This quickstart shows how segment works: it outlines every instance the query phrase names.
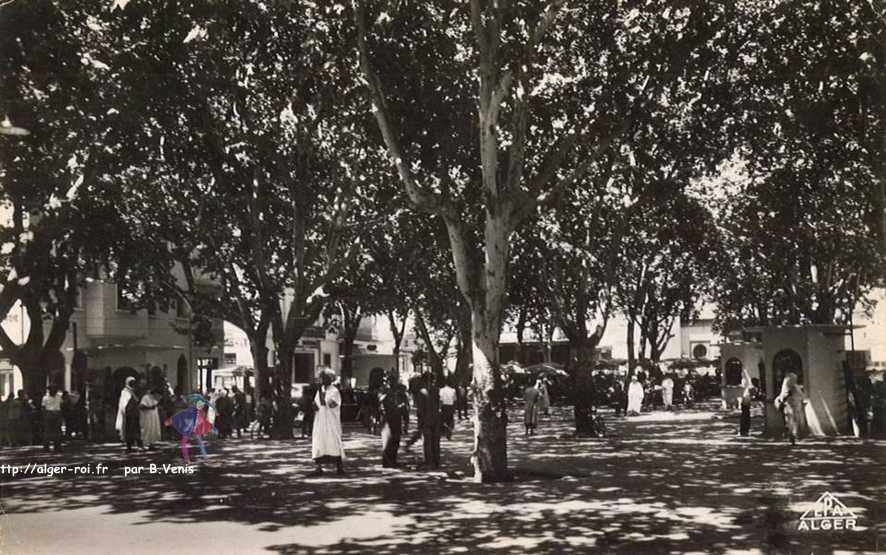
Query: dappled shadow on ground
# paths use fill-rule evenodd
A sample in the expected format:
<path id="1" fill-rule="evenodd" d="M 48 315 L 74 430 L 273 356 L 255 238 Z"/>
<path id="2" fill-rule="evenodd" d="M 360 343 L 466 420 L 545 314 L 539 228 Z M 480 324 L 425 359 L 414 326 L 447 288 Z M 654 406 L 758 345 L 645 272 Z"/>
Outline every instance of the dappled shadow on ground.
<path id="1" fill-rule="evenodd" d="M 443 440 L 444 468 L 435 473 L 415 469 L 420 445 L 402 457 L 408 467 L 391 471 L 380 467 L 380 440 L 352 427 L 347 428 L 348 475 L 306 478 L 311 469 L 309 441 L 216 441 L 210 446 L 211 460 L 192 476 L 146 475 L 123 477 L 121 465 L 176 464 L 181 458 L 172 444 L 157 452 L 125 457 L 116 446 L 73 446 L 69 453 L 53 454 L 35 450 L 2 450 L 0 460 L 4 464 L 102 462 L 116 467 L 108 477 L 15 480 L 2 486 L 3 509 L 16 518 L 81 510 L 100 510 L 102 514 L 130 516 L 124 535 L 162 525 L 199 530 L 198 524 L 225 524 L 223 531 L 251 550 L 284 553 L 473 553 L 486 551 L 587 552 L 721 552 L 729 550 L 826 553 L 836 550 L 875 550 L 886 542 L 886 480 L 883 473 L 886 443 L 848 439 L 809 439 L 796 447 L 755 437 L 738 438 L 735 416 L 720 417 L 706 410 L 623 419 L 606 416 L 612 437 L 600 439 L 573 439 L 567 410 L 560 409 L 544 420 L 537 436 L 524 438 L 517 413 L 512 416 L 510 458 L 518 479 L 514 483 L 476 485 L 465 477 L 472 442 L 465 422 L 450 442 Z M 798 532 L 798 518 L 825 490 L 833 493 L 858 515 L 861 532 Z"/>

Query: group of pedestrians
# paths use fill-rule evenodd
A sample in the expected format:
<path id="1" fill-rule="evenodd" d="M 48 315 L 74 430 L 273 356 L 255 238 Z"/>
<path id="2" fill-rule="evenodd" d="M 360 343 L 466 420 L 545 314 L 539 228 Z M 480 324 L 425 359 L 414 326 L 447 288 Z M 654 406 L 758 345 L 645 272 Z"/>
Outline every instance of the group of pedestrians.
<path id="1" fill-rule="evenodd" d="M 614 409 L 617 416 L 623 411 L 628 416 L 636 416 L 643 412 L 648 412 L 659 407 L 667 411 L 675 410 L 679 404 L 684 408 L 692 408 L 697 400 L 700 389 L 710 389 L 705 385 L 700 385 L 698 377 L 691 371 L 687 372 L 685 376 L 679 376 L 674 370 L 666 373 L 658 369 L 653 372 L 647 372 L 640 370 L 632 374 L 625 392 L 618 378 L 607 386 L 607 404 Z"/>
<path id="2" fill-rule="evenodd" d="M 30 445 L 41 440 L 47 449 L 51 443 L 56 450 L 61 450 L 63 438 L 87 438 L 86 411 L 82 397 L 79 393 L 63 391 L 58 386 L 52 385 L 46 388 L 46 393 L 37 402 L 33 401 L 23 389 L 18 390 L 14 396 L 11 392 L 5 400 L 0 401 L 0 446 L 13 446 Z"/>
<path id="3" fill-rule="evenodd" d="M 161 392 L 155 389 L 140 393 L 137 389 L 137 381 L 135 377 L 127 377 L 118 401 L 118 408 L 115 423 L 115 428 L 121 439 L 126 444 L 127 452 L 131 452 L 134 445 L 143 449 L 153 449 L 154 445 L 162 440 L 160 417 Z"/>
<path id="4" fill-rule="evenodd" d="M 185 395 L 178 390 L 173 391 L 171 396 L 160 386 L 149 387 L 135 377 L 127 377 L 118 399 L 115 423 L 115 429 L 121 441 L 125 443 L 127 452 L 131 452 L 134 447 L 149 450 L 165 438 L 172 439 L 173 432 L 162 424 L 175 414 L 194 406 L 196 396 L 202 399 L 206 406 L 205 413 L 219 439 L 226 439 L 232 436 L 235 431 L 240 438 L 249 423 L 247 396 L 235 386 L 229 390 L 223 389 L 203 394 Z"/>
<path id="5" fill-rule="evenodd" d="M 435 374 L 431 372 L 426 372 L 411 380 L 408 388 L 400 382 L 396 372 L 390 371 L 372 393 L 376 396 L 381 442 L 381 461 L 384 468 L 393 468 L 399 466 L 398 456 L 402 449 L 409 449 L 421 439 L 424 465 L 433 469 L 441 465 L 440 446 L 442 436 L 451 439 L 456 423 L 456 416 L 467 418 L 467 411 L 460 399 L 467 391 L 460 392 L 451 382 L 444 382 L 441 387 Z M 344 450 L 342 440 L 340 407 L 342 398 L 341 393 L 335 384 L 336 376 L 332 370 L 325 368 L 320 371 L 321 385 L 313 392 L 312 403 L 314 411 L 312 435 L 312 457 L 316 465 L 313 475 L 323 474 L 323 465 L 335 465 L 337 472 L 343 473 Z M 416 427 L 410 435 L 410 407 L 413 403 L 416 408 Z"/>

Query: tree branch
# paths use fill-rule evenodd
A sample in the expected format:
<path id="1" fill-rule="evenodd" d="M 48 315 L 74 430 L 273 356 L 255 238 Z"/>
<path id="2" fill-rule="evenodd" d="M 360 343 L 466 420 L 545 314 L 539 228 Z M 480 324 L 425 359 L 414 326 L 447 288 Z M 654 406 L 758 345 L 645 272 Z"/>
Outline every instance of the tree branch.
<path id="1" fill-rule="evenodd" d="M 483 287 L 482 282 L 479 278 L 478 262 L 469 252 L 466 234 L 462 222 L 456 219 L 444 218 L 450 242 L 454 263 L 457 269 L 462 267 L 465 271 L 456 271 L 457 284 L 466 301 L 473 307 L 484 302 Z"/>
<path id="2" fill-rule="evenodd" d="M 371 95 L 373 114 L 376 120 L 389 154 L 398 172 L 401 181 L 411 202 L 420 210 L 431 213 L 439 213 L 443 212 L 445 202 L 441 196 L 418 185 L 412 172 L 405 160 L 397 134 L 394 129 L 380 79 L 373 69 L 370 61 L 366 39 L 367 30 L 366 25 L 366 6 L 362 0 L 355 0 L 354 18 L 357 29 L 357 38 L 360 66 Z"/>

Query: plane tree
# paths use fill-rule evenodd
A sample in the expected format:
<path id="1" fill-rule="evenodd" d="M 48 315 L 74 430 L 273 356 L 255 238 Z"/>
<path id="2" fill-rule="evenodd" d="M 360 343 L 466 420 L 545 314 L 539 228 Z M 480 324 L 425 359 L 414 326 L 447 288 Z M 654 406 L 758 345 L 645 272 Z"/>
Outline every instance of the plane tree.
<path id="1" fill-rule="evenodd" d="M 751 324 L 806 323 L 847 323 L 856 304 L 872 286 L 883 282 L 886 195 L 884 185 L 884 116 L 886 112 L 883 2 L 861 2 L 847 6 L 798 0 L 743 4 L 738 14 L 742 34 L 734 68 L 735 117 L 742 142 L 736 154 L 738 168 L 725 178 L 718 217 L 725 243 L 716 291 L 721 325 L 728 330 Z"/>
<path id="2" fill-rule="evenodd" d="M 666 9 L 638 2 L 606 4 L 553 1 L 489 2 L 474 0 L 462 7 L 435 1 L 404 9 L 404 4 L 355 2 L 354 16 L 361 66 L 380 134 L 407 195 L 416 207 L 441 219 L 446 226 L 460 291 L 471 308 L 475 415 L 475 479 L 504 479 L 508 476 L 503 392 L 498 357 L 498 345 L 505 304 L 507 269 L 512 232 L 528 217 L 553 205 L 560 193 L 577 183 L 625 133 L 645 129 L 642 105 L 666 90 L 686 91 L 693 86 L 686 78 L 710 60 L 723 35 L 718 33 L 727 8 L 707 4 Z"/>
<path id="3" fill-rule="evenodd" d="M 19 306 L 31 324 L 26 336 L 16 342 L 11 331 L 0 327 L 0 348 L 21 371 L 25 388 L 32 397 L 41 398 L 47 379 L 62 384 L 64 364 L 61 348 L 68 336 L 71 317 L 87 279 L 111 279 L 136 283 L 152 275 L 158 262 L 164 259 L 163 251 L 145 239 L 146 230 L 134 219 L 124 180 L 129 137 L 135 130 L 115 120 L 122 109 L 116 84 L 108 79 L 110 71 L 106 48 L 107 40 L 99 23 L 103 11 L 100 6 L 35 2 L 6 4 L 0 8 L 0 74 L 0 184 L 0 210 L 5 221 L 0 222 L 0 321 Z"/>
<path id="4" fill-rule="evenodd" d="M 359 129 L 362 115 L 355 111 L 355 77 L 344 53 L 351 49 L 341 20 L 329 17 L 310 2 L 265 4 L 258 2 L 181 2 L 173 13 L 163 2 L 132 2 L 108 22 L 116 34 L 120 77 L 133 101 L 133 117 L 143 123 L 138 164 L 144 171 L 140 190 L 154 199 L 155 218 L 164 223 L 156 240 L 167 243 L 191 277 L 204 273 L 219 283 L 213 291 L 179 290 L 202 311 L 230 320 L 249 335 L 262 387 L 288 399 L 293 368 L 293 355 L 302 333 L 316 323 L 326 302 L 324 290 L 360 252 L 358 226 L 368 216 L 374 189 L 372 150 L 364 145 Z M 270 332 L 272 352 L 266 349 Z"/>

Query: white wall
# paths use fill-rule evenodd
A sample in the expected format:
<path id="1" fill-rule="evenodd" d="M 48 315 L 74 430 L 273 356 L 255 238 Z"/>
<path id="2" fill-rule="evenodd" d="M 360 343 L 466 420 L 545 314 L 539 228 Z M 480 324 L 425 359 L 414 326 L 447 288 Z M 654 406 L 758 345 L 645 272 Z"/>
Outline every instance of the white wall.
<path id="1" fill-rule="evenodd" d="M 862 327 L 853 331 L 856 350 L 869 350 L 871 357 L 871 365 L 886 369 L 886 289 L 877 289 L 872 292 L 872 297 L 877 303 L 872 314 L 869 316 L 860 311 L 855 312 L 852 324 Z M 851 348 L 851 343 L 847 337 L 846 348 Z"/>

